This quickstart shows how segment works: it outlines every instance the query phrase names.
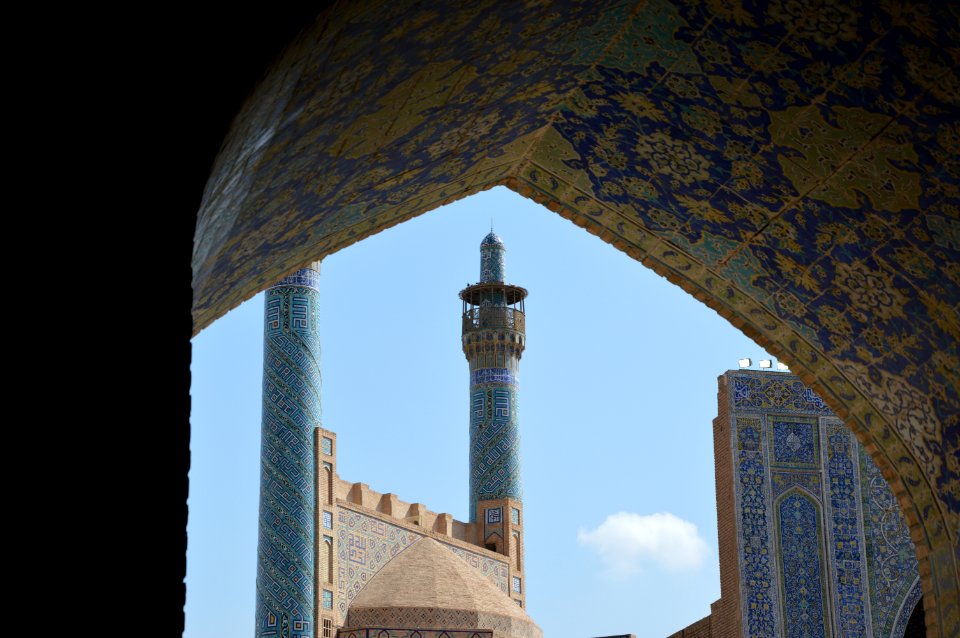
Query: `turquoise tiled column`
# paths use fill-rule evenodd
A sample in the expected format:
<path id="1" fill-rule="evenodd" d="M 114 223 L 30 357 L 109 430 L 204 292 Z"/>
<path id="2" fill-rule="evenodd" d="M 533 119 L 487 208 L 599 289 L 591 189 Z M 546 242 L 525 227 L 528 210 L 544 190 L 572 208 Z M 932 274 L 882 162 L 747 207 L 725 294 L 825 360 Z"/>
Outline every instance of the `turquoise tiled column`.
<path id="1" fill-rule="evenodd" d="M 261 465 L 256 607 L 256 637 L 314 638 L 314 511 L 316 478 L 313 431 L 320 423 L 320 348 L 317 322 L 319 303 L 319 261 L 279 281 L 265 292 Z"/>

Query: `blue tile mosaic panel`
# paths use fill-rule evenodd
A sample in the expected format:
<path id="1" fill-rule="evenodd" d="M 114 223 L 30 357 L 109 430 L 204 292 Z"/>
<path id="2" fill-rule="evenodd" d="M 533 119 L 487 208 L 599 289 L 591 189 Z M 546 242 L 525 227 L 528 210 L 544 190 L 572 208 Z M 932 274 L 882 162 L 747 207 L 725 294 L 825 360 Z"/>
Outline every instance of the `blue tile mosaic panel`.
<path id="1" fill-rule="evenodd" d="M 734 376 L 734 407 L 738 410 L 768 410 L 822 414 L 832 414 L 822 399 L 795 377 L 770 373 L 768 379 L 762 379 L 755 375 L 746 375 Z"/>
<path id="2" fill-rule="evenodd" d="M 821 487 L 821 481 L 819 472 L 787 471 L 771 471 L 772 496 L 775 499 L 791 488 L 797 486 L 803 487 L 805 491 L 818 501 L 822 502 Z"/>
<path id="3" fill-rule="evenodd" d="M 781 584 L 782 596 L 782 609 L 786 638 L 824 638 L 831 635 L 825 624 L 824 599 L 823 536 L 819 508 L 815 502 L 797 490 L 784 496 L 777 508 L 777 520 L 779 528 L 779 555 L 783 577 Z"/>
<path id="4" fill-rule="evenodd" d="M 481 368 L 471 371 L 471 386 L 493 383 L 499 383 L 515 385 L 519 382 L 517 376 L 511 369 L 505 368 Z"/>
<path id="5" fill-rule="evenodd" d="M 516 393 L 506 390 L 497 390 L 499 416 L 490 416 L 471 427 L 471 490 L 474 510 L 478 501 L 510 497 L 522 501 L 522 492 L 520 472 L 521 468 L 519 450 L 519 428 L 516 417 Z M 487 395 L 492 408 L 494 402 L 494 393 L 492 388 Z"/>
<path id="6" fill-rule="evenodd" d="M 853 434 L 841 422 L 826 424 L 827 471 L 831 517 L 836 619 L 840 635 L 854 637 L 867 635 L 865 572 L 861 524 L 863 513 L 860 503 Z"/>
<path id="7" fill-rule="evenodd" d="M 772 424 L 771 428 L 773 440 L 773 464 L 778 467 L 807 468 L 816 468 L 819 464 L 818 427 L 816 421 L 787 420 L 777 417 L 771 417 Z"/>
<path id="8" fill-rule="evenodd" d="M 819 409 L 816 397 L 797 384 L 795 375 L 727 372 L 735 429 L 731 434 L 735 461 L 737 506 L 744 636 L 900 637 L 906 620 L 899 615 L 918 599 L 909 600 L 918 575 L 913 543 L 891 490 L 847 426 L 831 412 Z M 765 570 L 762 558 L 768 555 L 776 562 L 772 572 Z M 767 601 L 776 600 L 774 618 L 766 616 Z M 764 478 L 770 476 L 769 494 L 764 488 Z M 785 624 L 781 630 L 775 626 L 781 618 Z M 775 593 L 765 586 L 773 581 Z M 772 385 L 765 376 L 776 376 Z M 738 377 L 745 383 L 730 383 Z"/>
<path id="9" fill-rule="evenodd" d="M 498 237 L 492 230 L 483 240 L 481 244 L 481 264 L 480 281 L 485 283 L 488 282 L 504 282 L 505 266 L 505 254 L 506 248 L 499 236 Z"/>
<path id="10" fill-rule="evenodd" d="M 904 638 L 909 620 L 913 610 L 920 601 L 922 596 L 921 584 L 918 576 L 904 598 L 899 608 L 893 628 L 890 634 L 891 638 Z"/>
<path id="11" fill-rule="evenodd" d="M 762 453 L 759 449 L 761 419 L 738 417 L 736 421 L 738 501 L 737 506 L 738 510 L 741 553 L 741 582 L 745 613 L 745 629 L 750 637 L 775 638 L 776 632 L 772 586 L 773 579 L 766 512 L 765 466 Z"/>

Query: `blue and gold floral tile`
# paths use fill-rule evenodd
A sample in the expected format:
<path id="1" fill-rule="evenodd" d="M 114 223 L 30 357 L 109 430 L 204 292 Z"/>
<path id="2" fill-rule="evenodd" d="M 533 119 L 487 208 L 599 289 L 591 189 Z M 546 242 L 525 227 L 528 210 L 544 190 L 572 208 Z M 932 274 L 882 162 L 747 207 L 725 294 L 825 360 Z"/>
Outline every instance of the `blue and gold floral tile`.
<path id="1" fill-rule="evenodd" d="M 594 64 L 601 56 L 611 40 L 618 35 L 630 19 L 635 3 L 630 1 L 612 3 L 605 11 L 597 11 L 589 4 L 571 3 L 566 6 L 557 6 L 547 13 L 551 17 L 547 24 L 542 21 L 527 25 L 519 34 L 523 41 L 529 41 L 538 36 L 541 32 L 545 34 L 545 42 L 541 51 L 546 58 L 553 58 L 566 64 L 586 68 Z"/>
<path id="2" fill-rule="evenodd" d="M 690 31 L 698 32 L 702 25 L 690 25 L 680 14 L 675 5 L 667 0 L 653 0 L 644 5 L 642 10 L 634 12 L 619 38 L 613 41 L 598 62 L 598 66 L 620 69 L 624 71 L 638 73 L 656 80 L 668 70 L 673 69 L 683 72 L 697 71 L 696 60 L 691 54 L 689 36 L 684 36 Z"/>
<path id="3" fill-rule="evenodd" d="M 789 40 L 794 48 L 808 50 L 811 58 L 824 61 L 832 66 L 855 59 L 860 55 L 867 44 L 882 36 L 887 29 L 882 20 L 877 20 L 870 4 L 857 0 L 835 0 L 800 2 L 774 0 L 768 4 L 767 16 L 772 21 L 782 23 L 791 33 Z"/>
<path id="4" fill-rule="evenodd" d="M 877 113 L 893 116 L 904 110 L 912 109 L 912 105 L 922 93 L 922 89 L 904 80 L 903 70 L 897 63 L 900 59 L 893 56 L 888 48 L 890 44 L 886 38 L 861 58 L 833 69 L 833 84 L 829 87 L 830 95 L 828 99 L 831 103 L 851 107 L 857 107 L 872 113 Z"/>
<path id="5" fill-rule="evenodd" d="M 708 201 L 701 201 L 695 208 L 696 214 L 691 223 L 705 235 L 712 235 L 741 242 L 748 241 L 768 223 L 772 216 L 770 212 L 743 199 L 728 189 L 719 188 Z"/>
<path id="6" fill-rule="evenodd" d="M 699 55 L 704 73 L 749 79 L 764 70 L 767 62 L 787 35 L 786 31 L 779 23 L 765 24 L 763 17 L 737 11 L 732 4 L 724 6 L 729 10 L 726 14 L 719 14 L 707 27 L 694 44 L 694 49 Z"/>
<path id="7" fill-rule="evenodd" d="M 703 226 L 699 217 L 693 216 L 685 221 L 678 234 L 684 238 L 684 242 L 680 247 L 686 252 L 699 260 L 709 268 L 715 268 L 736 252 L 739 247 L 738 243 L 714 233 L 704 231 Z"/>
<path id="8" fill-rule="evenodd" d="M 949 252 L 929 243 L 919 243 L 905 239 L 891 241 L 877 248 L 876 255 L 899 274 L 909 280 L 918 290 L 943 299 L 954 299 L 960 296 L 960 284 L 943 275 L 942 264 L 952 257 Z"/>

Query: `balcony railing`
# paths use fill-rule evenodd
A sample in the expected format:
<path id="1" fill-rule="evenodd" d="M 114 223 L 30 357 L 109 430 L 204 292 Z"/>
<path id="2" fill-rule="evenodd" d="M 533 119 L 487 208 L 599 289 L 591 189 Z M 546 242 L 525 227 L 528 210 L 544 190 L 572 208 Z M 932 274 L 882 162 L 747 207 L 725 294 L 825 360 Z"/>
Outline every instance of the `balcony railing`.
<path id="1" fill-rule="evenodd" d="M 463 332 L 481 329 L 510 329 L 520 332 L 525 332 L 525 314 L 517 308 L 499 306 L 491 307 L 473 307 L 466 310 L 463 315 Z"/>

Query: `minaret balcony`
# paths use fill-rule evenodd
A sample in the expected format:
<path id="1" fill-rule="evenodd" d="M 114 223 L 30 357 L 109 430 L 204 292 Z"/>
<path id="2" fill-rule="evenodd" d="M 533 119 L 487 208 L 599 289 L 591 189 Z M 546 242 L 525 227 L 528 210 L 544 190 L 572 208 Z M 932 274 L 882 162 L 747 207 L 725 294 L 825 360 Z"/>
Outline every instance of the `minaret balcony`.
<path id="1" fill-rule="evenodd" d="M 525 317 L 524 312 L 518 309 L 504 306 L 481 306 L 468 308 L 464 311 L 462 319 L 462 326 L 463 334 L 478 330 L 495 329 L 507 329 L 525 333 Z"/>

